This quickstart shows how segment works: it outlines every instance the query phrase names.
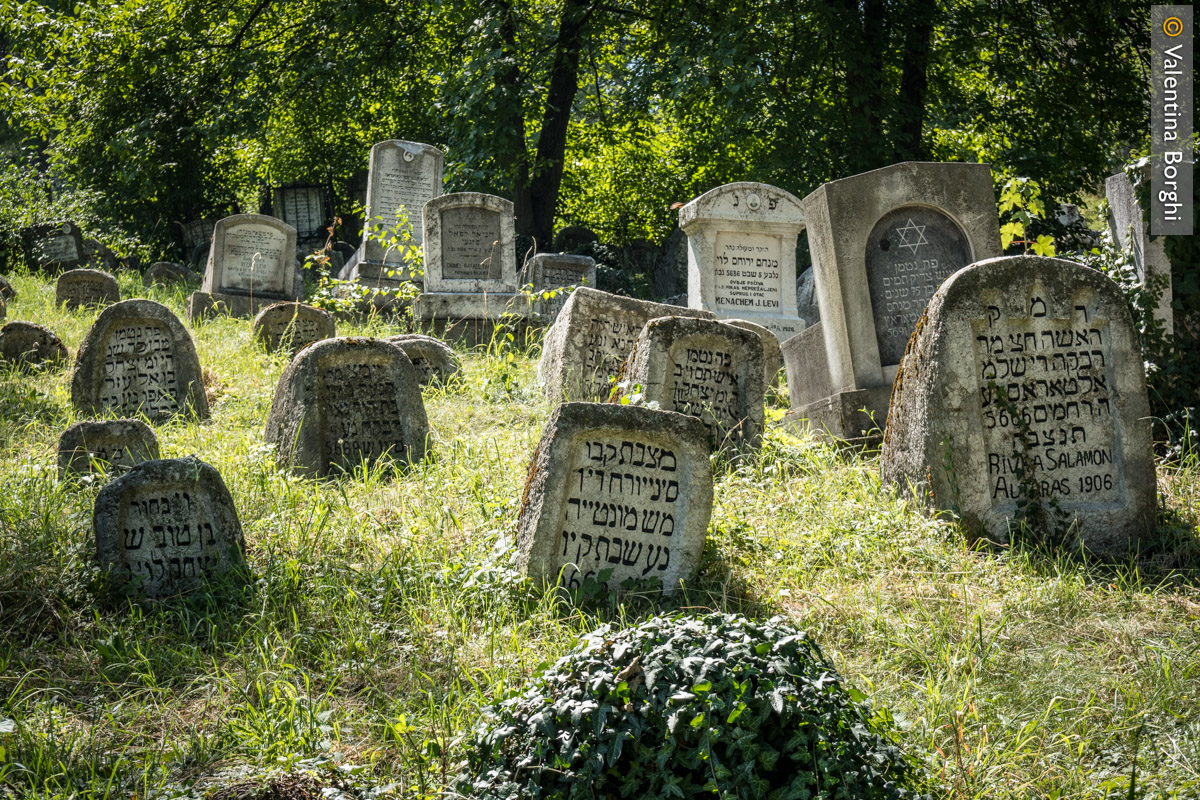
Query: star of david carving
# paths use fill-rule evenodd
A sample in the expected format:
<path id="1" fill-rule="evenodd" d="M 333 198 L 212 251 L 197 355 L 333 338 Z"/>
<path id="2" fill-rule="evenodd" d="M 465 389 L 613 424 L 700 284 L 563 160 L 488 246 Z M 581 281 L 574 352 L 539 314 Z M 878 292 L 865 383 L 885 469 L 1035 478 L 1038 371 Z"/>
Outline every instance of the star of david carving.
<path id="1" fill-rule="evenodd" d="M 906 226 L 894 229 L 900 240 L 899 247 L 909 248 L 911 255 L 915 256 L 919 246 L 929 244 L 924 235 L 925 225 L 915 225 L 912 220 L 908 218 Z"/>

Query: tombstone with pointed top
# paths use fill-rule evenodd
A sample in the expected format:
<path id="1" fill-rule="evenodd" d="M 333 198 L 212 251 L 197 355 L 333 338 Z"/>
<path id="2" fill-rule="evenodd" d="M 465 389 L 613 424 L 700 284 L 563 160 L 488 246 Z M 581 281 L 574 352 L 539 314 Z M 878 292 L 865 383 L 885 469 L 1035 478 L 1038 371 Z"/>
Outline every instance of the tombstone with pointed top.
<path id="1" fill-rule="evenodd" d="M 303 300 L 304 286 L 296 261 L 296 229 L 268 215 L 242 214 L 224 218 L 216 223 L 201 290 L 189 297 L 188 315 L 191 320 L 217 313 L 249 318 L 265 305 L 285 300 Z"/>
<path id="2" fill-rule="evenodd" d="M 71 311 L 86 307 L 107 305 L 120 301 L 120 292 L 116 278 L 111 273 L 96 269 L 75 268 L 62 273 L 58 278 L 56 284 L 56 303 Z"/>
<path id="3" fill-rule="evenodd" d="M 100 466 L 109 470 L 126 470 L 144 461 L 160 458 L 159 443 L 153 430 L 141 420 L 133 419 L 112 420 L 86 420 L 68 427 L 60 436 L 58 446 L 58 472 L 60 481 L 71 475 L 90 475 Z"/>

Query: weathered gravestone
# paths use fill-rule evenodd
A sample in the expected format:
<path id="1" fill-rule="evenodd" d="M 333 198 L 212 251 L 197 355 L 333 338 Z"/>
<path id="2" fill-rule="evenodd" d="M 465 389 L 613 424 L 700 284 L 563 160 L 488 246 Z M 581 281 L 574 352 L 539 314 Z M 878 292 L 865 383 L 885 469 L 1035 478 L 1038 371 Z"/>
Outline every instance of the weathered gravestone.
<path id="1" fill-rule="evenodd" d="M 339 275 L 342 280 L 353 280 L 372 287 L 385 297 L 398 291 L 405 282 L 420 282 L 420 276 L 412 273 L 405 258 L 407 247 L 396 242 L 395 233 L 404 222 L 410 224 L 413 244 L 420 246 L 424 237 L 422 211 L 426 203 L 442 194 L 443 153 L 431 145 L 401 140 L 389 140 L 374 145 L 371 150 L 366 192 L 366 222 L 363 227 L 363 240 L 355 254 L 347 260 Z"/>
<path id="2" fill-rule="evenodd" d="M 149 300 L 131 299 L 114 304 L 101 312 L 79 348 L 71 385 L 72 403 L 85 414 L 98 415 L 111 413 L 123 416 L 143 415 L 152 420 L 164 420 L 180 414 L 206 420 L 209 412 L 200 366 L 192 339 L 182 324 L 167 307 Z"/>
<path id="3" fill-rule="evenodd" d="M 278 466 L 319 478 L 332 472 L 352 470 L 362 464 L 372 464 L 384 458 L 413 462 L 421 460 L 427 448 L 428 424 L 420 389 L 420 377 L 402 348 L 383 340 L 362 338 L 334 338 L 315 343 L 298 354 L 280 377 L 266 426 L 265 440 L 275 446 Z"/>
<path id="4" fill-rule="evenodd" d="M 640 385 L 644 403 L 657 402 L 660 408 L 697 417 L 705 424 L 710 447 L 732 456 L 760 448 L 763 428 L 765 388 L 763 366 L 763 344 L 758 334 L 714 320 L 670 316 L 650 320 L 637 337 L 629 364 L 624 374 L 627 384 Z"/>
<path id="5" fill-rule="evenodd" d="M 762 183 L 740 182 L 717 187 L 680 208 L 679 223 L 688 238 L 688 305 L 714 312 L 718 318 L 744 318 L 770 328 L 783 342 L 803 330 L 806 323 L 796 315 L 795 286 L 796 241 L 806 224 L 799 200 L 786 191 Z"/>
<path id="6" fill-rule="evenodd" d="M 652 242 L 644 239 L 636 239 L 631 241 L 622 248 L 623 259 L 630 270 L 635 274 L 652 275 L 660 253 L 660 248 Z"/>
<path id="7" fill-rule="evenodd" d="M 907 342 L 930 297 L 945 278 L 968 263 L 1001 255 L 997 210 L 989 166 L 983 164 L 906 162 L 824 184 L 803 200 L 821 321 L 782 344 L 792 410 L 785 418 L 785 424 L 842 439 L 854 439 L 885 422 L 891 386 Z"/>
<path id="8" fill-rule="evenodd" d="M 157 599 L 192 592 L 208 581 L 244 566 L 245 545 L 240 522 L 231 496 L 216 469 L 195 457 L 145 461 L 106 485 L 97 496 L 93 512 L 98 562 L 128 594 Z"/>
<path id="9" fill-rule="evenodd" d="M 768 387 L 778 387 L 779 371 L 782 365 L 781 347 L 778 338 L 772 331 L 756 323 L 740 319 L 722 319 L 723 323 L 746 330 L 751 331 L 759 335 L 763 345 L 763 368 L 765 381 Z"/>
<path id="10" fill-rule="evenodd" d="M 56 284 L 56 304 L 65 306 L 67 310 L 76 310 L 83 307 L 106 305 L 120 301 L 120 292 L 115 276 L 102 270 L 77 268 L 62 273 L 58 278 Z"/>
<path id="11" fill-rule="evenodd" d="M 532 460 L 520 510 L 517 548 L 520 565 L 534 581 L 578 589 L 587 579 L 598 580 L 610 569 L 607 585 L 614 589 L 627 579 L 657 581 L 668 594 L 695 576 L 712 509 L 713 485 L 704 425 L 695 417 L 638 406 L 564 402 L 553 411 Z"/>
<path id="12" fill-rule="evenodd" d="M 254 319 L 252 326 L 253 338 L 269 351 L 285 349 L 295 352 L 312 343 L 336 336 L 334 318 L 330 313 L 322 309 L 296 302 L 280 302 L 263 308 Z"/>
<path id="13" fill-rule="evenodd" d="M 49 272 L 80 267 L 86 259 L 81 232 L 77 226 L 69 222 L 36 224 L 22 231 L 22 242 L 26 261 L 30 267 Z"/>
<path id="14" fill-rule="evenodd" d="M 326 192 L 324 187 L 311 184 L 290 184 L 273 189 L 271 209 L 274 216 L 296 229 L 298 241 L 325 240 L 328 234 L 326 227 L 329 222 L 325 206 Z"/>
<path id="15" fill-rule="evenodd" d="M 193 320 L 216 312 L 239 317 L 250 317 L 264 306 L 278 301 L 303 299 L 304 287 L 296 262 L 296 229 L 272 217 L 254 214 L 242 214 L 224 218 L 216 223 L 201 290 L 191 295 L 188 308 L 189 318 Z"/>
<path id="16" fill-rule="evenodd" d="M 596 262 L 589 256 L 540 253 L 531 257 L 524 266 L 520 280 L 521 286 L 532 286 L 532 299 L 531 308 L 534 320 L 546 325 L 552 325 L 570 295 L 569 288 L 581 285 L 596 286 Z"/>
<path id="17" fill-rule="evenodd" d="M 158 459 L 160 455 L 159 444 L 154 431 L 142 421 L 134 419 L 119 419 L 115 420 L 87 420 L 72 425 L 61 434 L 58 445 L 58 473 L 61 481 L 72 475 L 87 475 L 92 473 L 98 464 L 106 468 L 124 470 L 144 461 Z"/>
<path id="18" fill-rule="evenodd" d="M 598 236 L 591 230 L 582 226 L 569 226 L 558 231 L 554 239 L 554 249 L 560 253 L 569 253 L 585 245 L 598 242 Z"/>
<path id="19" fill-rule="evenodd" d="M 514 245 L 514 206 L 510 201 L 493 195 L 464 192 L 438 196 L 426 204 L 423 215 L 425 270 L 424 292 L 419 296 L 414 307 L 414 316 L 424 326 L 438 334 L 475 341 L 488 341 L 495 320 L 506 314 L 528 316 L 527 302 L 519 292 Z"/>
<path id="20" fill-rule="evenodd" d="M 17 364 L 24 368 L 30 368 L 45 365 L 52 366 L 66 360 L 69 356 L 67 349 L 57 335 L 47 328 L 33 323 L 18 321 L 6 323 L 0 330 L 0 362 Z"/>
<path id="21" fill-rule="evenodd" d="M 932 506 L 956 511 L 975 534 L 999 541 L 1008 540 L 1010 522 L 1023 514 L 1041 529 L 1079 540 L 1090 550 L 1108 553 L 1124 552 L 1154 526 L 1156 491 L 1148 401 L 1138 338 L 1120 289 L 1101 273 L 1066 260 L 1020 256 L 982 261 L 953 275 L 935 294 L 915 332 L 896 383 L 883 446 L 882 475 L 884 482 L 901 488 L 918 483 Z"/>
<path id="22" fill-rule="evenodd" d="M 546 395 L 554 402 L 561 400 L 606 400 L 613 390 L 612 380 L 620 373 L 622 365 L 632 352 L 635 339 L 648 321 L 654 318 L 674 315 L 710 319 L 716 318 L 711 312 L 665 305 L 611 294 L 587 287 L 578 287 L 570 296 L 554 324 L 546 332 L 538 373 Z"/>
<path id="23" fill-rule="evenodd" d="M 1143 285 L 1155 275 L 1165 279 L 1162 293 L 1154 312 L 1155 318 L 1162 322 L 1165 330 L 1169 334 L 1175 333 L 1172 305 L 1173 291 L 1171 264 L 1164 248 L 1166 238 L 1160 237 L 1151 238 L 1148 234 L 1148 226 L 1130 178 L 1124 172 L 1108 177 L 1104 186 L 1109 209 L 1108 222 L 1115 245 L 1122 250 L 1129 250 L 1134 266 Z M 1149 180 L 1150 169 L 1148 164 L 1144 171 L 1145 180 Z"/>
<path id="24" fill-rule="evenodd" d="M 460 362 L 453 349 L 444 342 L 436 338 L 420 334 L 402 334 L 386 338 L 387 341 L 403 349 L 420 376 L 420 383 L 422 387 L 434 384 L 446 385 L 461 370 Z"/>
<path id="25" fill-rule="evenodd" d="M 148 286 L 168 287 L 174 285 L 185 285 L 198 281 L 199 276 L 179 263 L 160 261 L 152 264 L 143 274 L 143 283 Z"/>

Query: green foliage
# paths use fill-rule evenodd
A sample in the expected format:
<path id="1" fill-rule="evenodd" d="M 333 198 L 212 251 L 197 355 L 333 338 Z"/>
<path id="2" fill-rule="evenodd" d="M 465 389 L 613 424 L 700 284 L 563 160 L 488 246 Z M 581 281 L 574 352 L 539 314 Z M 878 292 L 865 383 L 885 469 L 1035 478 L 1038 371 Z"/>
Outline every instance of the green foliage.
<path id="1" fill-rule="evenodd" d="M 1011 178 L 1002 188 L 998 208 L 1001 220 L 1001 247 L 1008 252 L 1014 245 L 1019 245 L 1025 254 L 1053 257 L 1056 253 L 1054 238 L 1045 234 L 1026 239 L 1026 231 L 1035 221 L 1045 218 L 1045 207 L 1041 199 L 1041 188 L 1037 182 L 1027 178 Z"/>
<path id="2" fill-rule="evenodd" d="M 873 715 L 858 691 L 846 688 L 813 641 L 779 619 L 757 624 L 737 615 L 713 614 L 702 617 L 656 617 L 624 631 L 605 626 L 586 636 L 574 650 L 536 677 L 527 690 L 489 709 L 467 743 L 467 765 L 456 781 L 456 791 L 477 800 L 522 798 L 679 797 L 778 798 L 912 798 L 916 771 L 890 740 L 887 713 Z"/>

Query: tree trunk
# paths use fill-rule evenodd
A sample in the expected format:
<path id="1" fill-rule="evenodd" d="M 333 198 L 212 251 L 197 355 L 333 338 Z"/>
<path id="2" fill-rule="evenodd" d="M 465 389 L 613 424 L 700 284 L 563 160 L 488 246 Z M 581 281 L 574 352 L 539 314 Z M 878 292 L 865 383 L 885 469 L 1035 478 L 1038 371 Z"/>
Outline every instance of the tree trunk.
<path id="1" fill-rule="evenodd" d="M 498 151 L 509 154 L 514 158 L 511 194 L 515 209 L 515 233 L 528 234 L 524 226 L 528 226 L 534 217 L 530 181 L 528 156 L 525 143 L 526 135 L 523 104 L 521 99 L 522 77 L 520 72 L 515 14 L 510 0 L 496 0 L 496 5 L 502 15 L 500 28 L 501 48 L 511 64 L 499 77 L 497 86 L 500 106 L 503 110 L 498 119 L 497 128 L 492 135 L 506 143 Z"/>
<path id="2" fill-rule="evenodd" d="M 909 24 L 905 36 L 901 78 L 896 116 L 897 128 L 895 147 L 897 158 L 904 160 L 924 160 L 928 158 L 928 151 L 923 142 L 923 123 L 927 92 L 927 72 L 930 58 L 932 33 L 937 12 L 937 0 L 914 0 L 910 5 Z"/>
<path id="3" fill-rule="evenodd" d="M 883 69 L 887 40 L 885 20 L 886 4 L 883 0 L 866 0 L 861 4 L 855 0 L 841 0 L 836 22 L 842 31 L 843 57 L 846 84 L 844 96 L 847 110 L 847 137 L 845 155 L 846 166 L 853 174 L 886 165 L 891 161 L 891 149 L 881 138 L 881 114 L 887 110 L 883 91 Z"/>

